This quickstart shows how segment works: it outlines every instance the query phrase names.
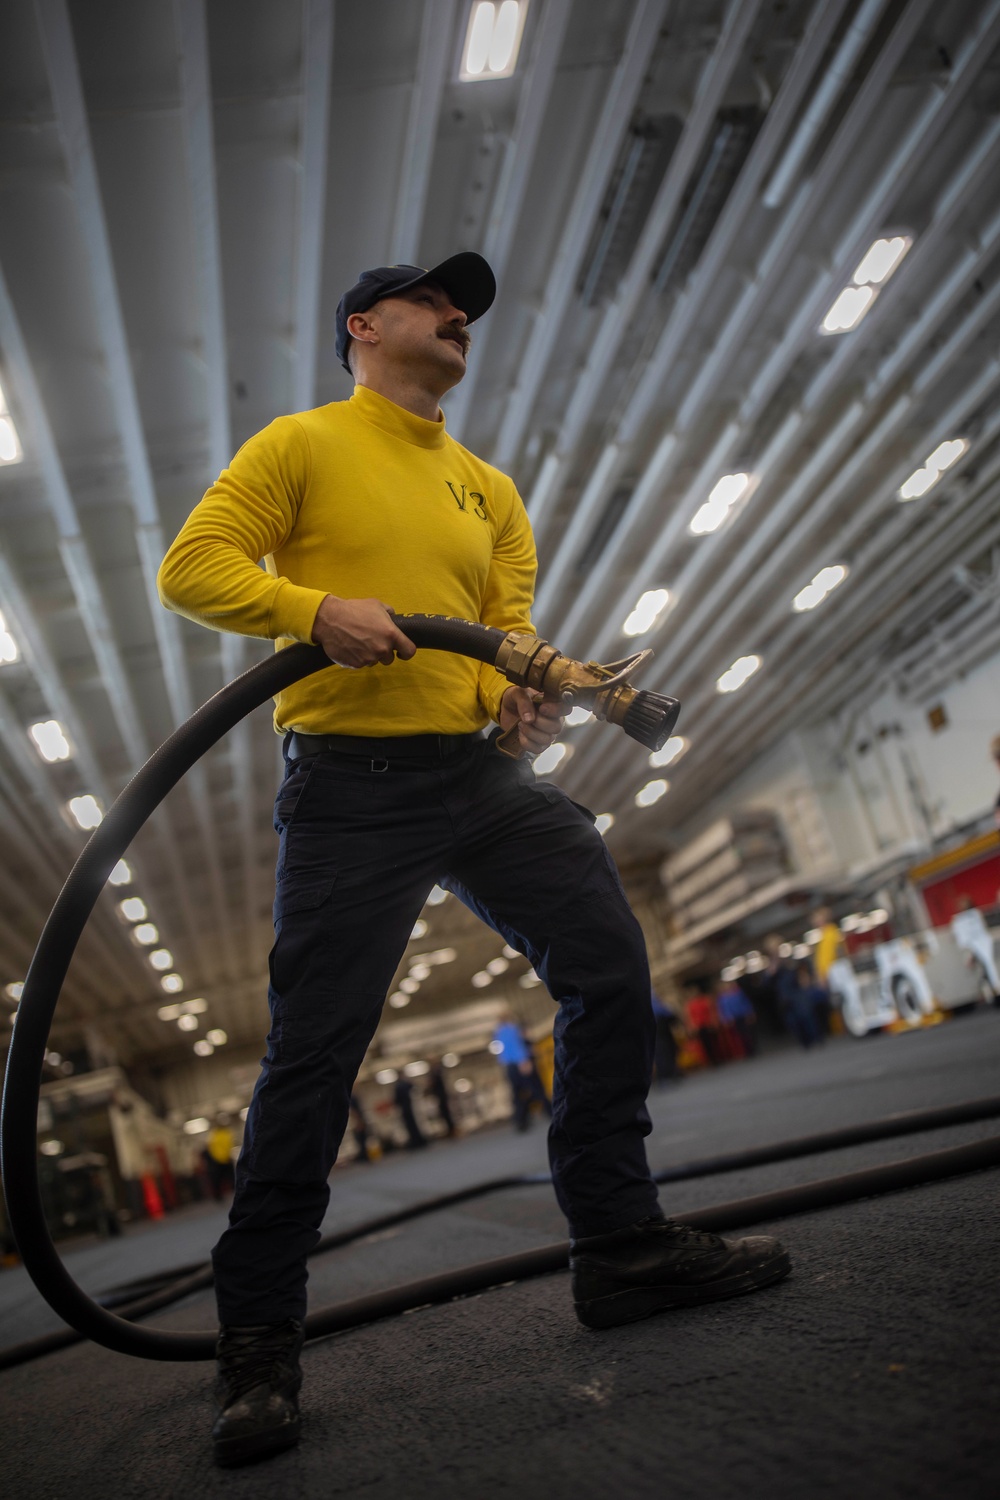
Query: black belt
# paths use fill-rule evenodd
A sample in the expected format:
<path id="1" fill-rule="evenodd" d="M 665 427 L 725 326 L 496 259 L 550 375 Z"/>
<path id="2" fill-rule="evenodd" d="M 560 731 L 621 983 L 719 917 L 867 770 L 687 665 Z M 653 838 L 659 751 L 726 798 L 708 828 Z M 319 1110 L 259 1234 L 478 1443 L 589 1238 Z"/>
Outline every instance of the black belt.
<path id="1" fill-rule="evenodd" d="M 483 731 L 460 735 L 432 734 L 391 737 L 362 737 L 339 735 L 312 735 L 292 731 L 286 737 L 284 743 L 285 756 L 291 760 L 332 752 L 338 754 L 355 756 L 386 764 L 391 759 L 415 759 L 436 760 L 449 757 L 459 750 L 477 743 L 485 737 Z"/>

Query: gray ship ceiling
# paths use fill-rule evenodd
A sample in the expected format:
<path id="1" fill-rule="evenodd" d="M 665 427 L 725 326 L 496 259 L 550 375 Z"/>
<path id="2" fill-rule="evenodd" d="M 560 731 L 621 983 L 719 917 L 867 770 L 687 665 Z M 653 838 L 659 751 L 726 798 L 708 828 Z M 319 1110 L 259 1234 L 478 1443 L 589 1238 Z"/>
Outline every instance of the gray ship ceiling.
<path id="1" fill-rule="evenodd" d="M 446 404 L 454 435 L 514 475 L 536 528 L 541 559 L 536 626 L 567 652 L 607 659 L 649 643 L 657 656 L 643 683 L 681 697 L 687 753 L 664 773 L 614 729 L 586 723 L 566 732 L 574 752 L 553 775 L 574 798 L 616 818 L 607 838 L 620 857 L 650 856 L 668 847 L 672 830 L 774 739 L 899 680 L 915 696 L 996 644 L 1000 468 L 1000 0 L 531 0 L 513 76 L 459 81 L 469 0 L 8 0 L 0 9 L 0 387 L 0 572 L 0 772 L 0 986 L 22 979 L 43 917 L 84 838 L 66 804 L 88 793 L 105 809 L 150 751 L 205 698 L 270 647 L 201 630 L 160 610 L 152 582 L 166 543 L 234 448 L 278 413 L 343 398 L 350 387 L 333 354 L 337 296 L 364 266 L 480 249 L 497 268 L 499 300 L 477 331 L 468 379 Z M 133 884 L 107 890 L 75 962 L 59 1013 L 66 1046 L 93 1017 L 124 1059 L 189 1054 L 190 1038 L 156 1017 L 163 1004 L 208 999 L 197 1026 L 222 1026 L 234 1041 L 259 1034 L 269 932 L 276 741 L 264 710 L 209 755 L 129 853 Z M 453 902 L 429 910 L 424 950 L 455 941 L 459 958 L 436 968 L 425 998 L 469 998 L 470 974 L 498 944 L 461 926 Z M 115 908 L 128 895 L 144 901 L 168 960 L 158 972 Z M 28 735 L 33 723 L 60 723 L 72 756 L 49 764 Z M 642 594 L 670 596 L 644 635 L 621 629 Z M 848 573 L 812 610 L 791 602 L 826 567 Z M 721 694 L 716 680 L 744 656 L 760 665 L 738 692 Z M 659 802 L 636 807 L 635 793 L 659 775 L 671 783 Z M 182 976 L 175 999 L 160 985 L 164 972 Z"/>

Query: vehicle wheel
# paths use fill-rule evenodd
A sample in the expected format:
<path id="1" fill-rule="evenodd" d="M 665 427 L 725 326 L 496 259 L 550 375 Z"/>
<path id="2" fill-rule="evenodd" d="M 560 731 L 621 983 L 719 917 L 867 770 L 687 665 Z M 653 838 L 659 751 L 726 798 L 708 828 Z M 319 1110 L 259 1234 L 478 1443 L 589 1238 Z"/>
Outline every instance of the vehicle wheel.
<path id="1" fill-rule="evenodd" d="M 868 1033 L 869 1027 L 863 1008 L 855 999 L 837 993 L 831 992 L 831 1001 L 834 1006 L 839 1009 L 845 1028 L 851 1036 L 857 1039 L 865 1037 Z"/>
<path id="2" fill-rule="evenodd" d="M 900 1017 L 908 1025 L 919 1025 L 923 1018 L 924 1012 L 912 981 L 905 974 L 897 974 L 892 977 L 891 986 L 893 999 Z"/>

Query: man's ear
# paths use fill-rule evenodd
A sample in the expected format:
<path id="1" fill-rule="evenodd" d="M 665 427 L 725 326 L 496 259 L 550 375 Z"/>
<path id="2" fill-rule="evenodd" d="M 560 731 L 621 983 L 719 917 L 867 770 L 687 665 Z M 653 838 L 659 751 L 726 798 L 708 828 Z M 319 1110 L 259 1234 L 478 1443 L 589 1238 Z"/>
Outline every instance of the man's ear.
<path id="1" fill-rule="evenodd" d="M 368 313 L 354 313 L 347 318 L 347 329 L 353 338 L 363 343 L 376 344 L 379 340 L 377 326 Z"/>

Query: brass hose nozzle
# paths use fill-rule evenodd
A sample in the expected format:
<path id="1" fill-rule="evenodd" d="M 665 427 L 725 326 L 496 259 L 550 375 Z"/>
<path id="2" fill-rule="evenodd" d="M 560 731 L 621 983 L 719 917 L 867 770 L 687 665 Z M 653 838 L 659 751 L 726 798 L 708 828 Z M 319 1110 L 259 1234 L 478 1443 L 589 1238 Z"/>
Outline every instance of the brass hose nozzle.
<path id="1" fill-rule="evenodd" d="M 545 641 L 528 633 L 509 631 L 498 652 L 495 665 L 513 685 L 542 692 L 547 699 L 558 702 L 567 710 L 575 706 L 587 707 L 600 719 L 621 726 L 630 737 L 651 750 L 661 749 L 675 727 L 681 706 L 676 699 L 632 687 L 629 679 L 653 656 L 649 649 L 610 664 L 586 663 L 569 658 Z M 516 759 L 522 754 L 517 725 L 499 737 L 496 747 Z"/>

